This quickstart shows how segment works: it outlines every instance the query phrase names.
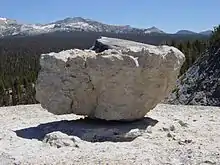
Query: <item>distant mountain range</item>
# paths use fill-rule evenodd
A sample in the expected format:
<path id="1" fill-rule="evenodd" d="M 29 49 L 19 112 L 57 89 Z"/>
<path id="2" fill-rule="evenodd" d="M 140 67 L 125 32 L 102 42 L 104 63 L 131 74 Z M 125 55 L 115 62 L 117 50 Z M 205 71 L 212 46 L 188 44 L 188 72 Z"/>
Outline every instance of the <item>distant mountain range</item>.
<path id="1" fill-rule="evenodd" d="M 0 18 L 0 37 L 8 36 L 25 35 L 35 35 L 60 31 L 69 32 L 76 31 L 97 32 L 104 32 L 121 33 L 150 34 L 154 33 L 159 34 L 165 34 L 167 33 L 163 31 L 154 26 L 150 28 L 143 29 L 139 28 L 135 28 L 128 25 L 123 26 L 106 24 L 96 21 L 90 19 L 86 19 L 81 17 L 76 17 L 70 18 L 71 17 L 60 20 L 51 23 L 45 24 L 26 24 L 20 23 L 15 20 L 4 18 Z M 199 33 L 197 33 L 187 30 L 181 30 L 174 34 L 178 34 L 185 35 L 193 34 L 210 35 L 212 31 L 210 30 Z"/>
<path id="2" fill-rule="evenodd" d="M 198 33 L 188 30 L 181 30 L 176 33 L 174 34 L 188 35 L 202 34 L 203 35 L 211 35 L 212 33 L 212 31 L 211 30 L 203 31 Z"/>

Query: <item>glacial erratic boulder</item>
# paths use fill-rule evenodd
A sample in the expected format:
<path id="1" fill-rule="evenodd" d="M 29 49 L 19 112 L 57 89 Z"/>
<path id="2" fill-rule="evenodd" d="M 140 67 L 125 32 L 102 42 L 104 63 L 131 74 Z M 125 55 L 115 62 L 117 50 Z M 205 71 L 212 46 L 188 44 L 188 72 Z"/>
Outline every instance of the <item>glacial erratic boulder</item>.
<path id="1" fill-rule="evenodd" d="M 59 115 L 72 113 L 87 116 L 91 118 L 96 118 L 108 120 L 122 120 L 129 121 L 141 119 L 163 99 L 169 94 L 175 85 L 179 71 L 185 59 L 184 54 L 176 48 L 168 46 L 155 46 L 136 42 L 112 38 L 102 37 L 95 42 L 93 47 L 89 50 L 80 50 L 78 49 L 68 50 L 57 53 L 42 54 L 40 60 L 41 69 L 39 73 L 36 88 L 36 98 L 41 103 L 42 107 L 46 109 L 50 112 Z"/>

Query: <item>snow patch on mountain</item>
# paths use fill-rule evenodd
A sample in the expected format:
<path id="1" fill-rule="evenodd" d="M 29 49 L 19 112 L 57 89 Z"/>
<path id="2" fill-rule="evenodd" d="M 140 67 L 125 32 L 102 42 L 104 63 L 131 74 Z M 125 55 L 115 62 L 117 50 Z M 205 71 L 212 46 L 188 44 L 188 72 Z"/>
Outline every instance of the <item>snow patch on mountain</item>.
<path id="1" fill-rule="evenodd" d="M 7 24 L 7 19 L 5 18 L 0 18 L 0 25 L 5 24 Z"/>
<path id="2" fill-rule="evenodd" d="M 40 27 L 43 29 L 48 29 L 56 27 L 55 26 L 55 24 L 50 24 L 48 25 L 44 25 Z"/>
<path id="3" fill-rule="evenodd" d="M 0 16 L 0 20 L 4 21 L 8 20 L 5 18 L 1 18 Z"/>
<path id="4" fill-rule="evenodd" d="M 147 29 L 143 32 L 147 34 L 152 33 L 166 33 L 161 30 L 155 27 L 152 27 Z"/>
<path id="5" fill-rule="evenodd" d="M 70 18 L 69 16 L 69 18 L 46 24 L 21 24 L 16 22 L 16 21 L 5 18 L 1 18 L 0 21 L 0 36 L 17 35 L 21 34 L 24 35 L 29 35 L 46 33 L 58 31 L 77 31 L 98 32 L 103 32 L 124 33 L 137 33 L 141 34 L 152 33 L 164 33 L 164 32 L 155 27 L 150 28 L 148 29 L 144 29 L 134 28 L 128 25 L 123 26 L 119 25 L 112 25 L 106 24 L 96 21 L 89 19 L 85 19 L 80 17 L 76 17 Z"/>
<path id="6" fill-rule="evenodd" d="M 145 28 L 135 28 L 128 25 L 112 25 L 103 23 L 89 19 L 87 19 L 79 17 L 72 17 L 74 18 L 69 17 L 62 20 L 60 20 L 53 22 L 45 24 L 25 24 L 19 23 L 15 20 L 9 19 L 3 17 L 1 18 L 0 19 L 0 37 L 8 36 L 13 35 L 33 35 L 47 33 L 59 31 L 76 31 L 97 32 L 103 32 L 120 33 L 129 34 L 127 33 L 140 34 L 149 34 L 154 33 L 161 34 L 165 33 L 165 32 L 153 26 L 154 27 L 143 29 Z"/>
<path id="7" fill-rule="evenodd" d="M 94 29 L 94 26 L 87 24 L 89 23 L 83 22 L 72 22 L 74 23 L 70 23 L 66 26 L 76 28 L 82 28 L 83 30 L 83 28 L 87 29 L 91 28 L 89 29 Z"/>

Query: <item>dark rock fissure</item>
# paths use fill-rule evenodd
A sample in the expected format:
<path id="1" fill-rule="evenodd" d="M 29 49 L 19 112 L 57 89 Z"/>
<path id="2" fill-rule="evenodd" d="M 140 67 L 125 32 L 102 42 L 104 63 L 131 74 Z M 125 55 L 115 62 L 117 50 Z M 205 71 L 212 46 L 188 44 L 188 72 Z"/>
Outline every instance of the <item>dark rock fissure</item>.
<path id="1" fill-rule="evenodd" d="M 90 49 L 93 50 L 97 53 L 99 53 L 104 52 L 104 51 L 109 49 L 109 46 L 107 45 L 105 45 L 98 41 L 95 41 L 94 46 Z"/>
<path id="2" fill-rule="evenodd" d="M 93 108 L 93 109 L 88 116 L 92 118 L 94 118 L 95 115 L 94 114 L 96 109 L 98 105 L 98 97 L 96 93 L 96 103 Z M 92 89 L 95 93 L 96 91 L 94 84 L 92 83 L 92 79 L 88 72 L 89 71 L 83 73 L 86 74 L 88 77 L 88 82 L 92 87 Z M 84 64 L 84 68 L 87 69 L 88 65 L 86 59 L 83 60 L 85 60 Z"/>

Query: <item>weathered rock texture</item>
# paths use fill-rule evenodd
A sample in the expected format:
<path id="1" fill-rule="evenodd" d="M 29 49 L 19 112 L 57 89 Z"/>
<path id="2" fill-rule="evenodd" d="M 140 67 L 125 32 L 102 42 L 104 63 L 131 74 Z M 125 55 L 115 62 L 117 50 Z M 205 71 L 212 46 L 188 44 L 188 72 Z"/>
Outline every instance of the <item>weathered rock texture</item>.
<path id="1" fill-rule="evenodd" d="M 36 99 L 50 112 L 57 114 L 67 114 L 72 113 L 80 115 L 86 115 L 91 118 L 98 118 L 108 120 L 136 120 L 144 117 L 148 111 L 155 107 L 165 96 L 167 96 L 174 86 L 181 67 L 186 57 L 177 48 L 166 46 L 155 46 L 124 40 L 103 37 L 97 40 L 92 50 L 79 50 L 77 49 L 64 51 L 56 53 L 43 54 L 40 59 L 41 69 L 38 77 L 36 89 Z"/>
<path id="2" fill-rule="evenodd" d="M 219 63 L 220 59 L 220 49 L 218 49 L 218 50 L 214 52 L 208 51 L 200 58 L 196 61 L 194 65 L 182 76 L 178 79 L 177 85 L 174 89 L 172 93 L 165 101 L 167 103 L 175 104 L 194 105 L 205 105 L 220 106 L 220 67 Z"/>

